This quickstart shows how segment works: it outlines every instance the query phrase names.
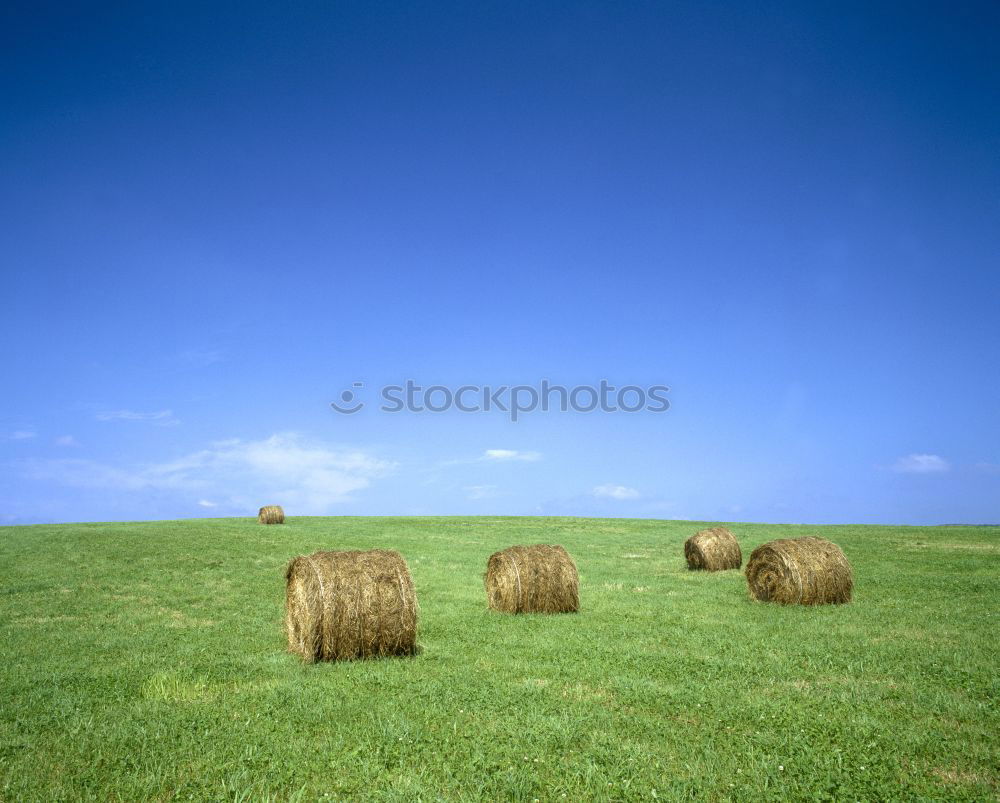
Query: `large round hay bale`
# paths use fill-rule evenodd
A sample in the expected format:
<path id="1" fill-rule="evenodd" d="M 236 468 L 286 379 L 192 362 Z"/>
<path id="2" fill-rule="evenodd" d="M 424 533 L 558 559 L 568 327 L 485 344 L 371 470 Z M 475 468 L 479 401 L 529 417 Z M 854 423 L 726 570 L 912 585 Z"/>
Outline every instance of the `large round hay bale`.
<path id="1" fill-rule="evenodd" d="M 398 552 L 390 550 L 365 551 L 328 551 L 293 558 L 286 569 L 286 630 L 289 651 L 300 655 L 307 661 L 352 659 L 396 655 L 415 654 L 418 607 L 413 582 L 406 562 Z"/>
<path id="2" fill-rule="evenodd" d="M 684 545 L 684 553 L 690 570 L 702 569 L 711 571 L 739 569 L 742 562 L 742 555 L 739 543 L 729 528 L 716 527 L 702 530 L 687 539 Z"/>
<path id="3" fill-rule="evenodd" d="M 268 505 L 260 508 L 258 515 L 258 522 L 262 524 L 284 524 L 284 512 L 282 507 L 277 505 Z"/>
<path id="4" fill-rule="evenodd" d="M 563 547 L 555 545 L 535 545 L 531 546 L 513 546 L 495 553 L 489 558 L 484 581 L 490 609 L 508 613 L 552 613 L 575 612 L 579 611 L 579 582 L 577 569 L 571 557 Z"/>
<path id="5" fill-rule="evenodd" d="M 755 600 L 808 605 L 850 602 L 853 585 L 852 568 L 840 547 L 830 541 L 816 537 L 802 537 L 793 539 L 779 539 L 759 546 L 751 553 L 746 570 L 750 596 Z"/>

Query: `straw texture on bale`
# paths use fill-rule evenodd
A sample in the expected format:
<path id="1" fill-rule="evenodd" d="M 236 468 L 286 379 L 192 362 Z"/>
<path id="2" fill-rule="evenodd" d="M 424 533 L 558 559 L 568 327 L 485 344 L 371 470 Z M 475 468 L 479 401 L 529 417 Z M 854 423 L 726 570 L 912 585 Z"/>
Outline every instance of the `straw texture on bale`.
<path id="1" fill-rule="evenodd" d="M 286 569 L 286 630 L 289 651 L 298 654 L 307 662 L 415 654 L 418 608 L 413 582 L 405 559 L 394 550 L 371 550 L 367 551 L 327 551 L 293 558 Z"/>
<path id="2" fill-rule="evenodd" d="M 262 524 L 284 524 L 284 514 L 282 506 L 273 505 L 269 505 L 260 508 L 258 515 L 258 522 Z"/>
<path id="3" fill-rule="evenodd" d="M 700 531 L 686 540 L 684 550 L 689 569 L 695 570 L 700 569 L 711 571 L 739 569 L 742 562 L 742 555 L 739 543 L 728 528 L 716 527 Z"/>
<path id="4" fill-rule="evenodd" d="M 840 547 L 830 541 L 816 537 L 803 537 L 794 539 L 779 539 L 759 546 L 751 553 L 746 569 L 746 574 L 750 596 L 755 600 L 808 605 L 850 602 L 853 585 L 852 568 Z"/>
<path id="5" fill-rule="evenodd" d="M 507 613 L 554 613 L 575 612 L 579 611 L 579 582 L 577 569 L 571 557 L 563 547 L 555 545 L 535 545 L 531 546 L 513 546 L 493 554 L 489 559 L 484 579 L 489 609 Z"/>

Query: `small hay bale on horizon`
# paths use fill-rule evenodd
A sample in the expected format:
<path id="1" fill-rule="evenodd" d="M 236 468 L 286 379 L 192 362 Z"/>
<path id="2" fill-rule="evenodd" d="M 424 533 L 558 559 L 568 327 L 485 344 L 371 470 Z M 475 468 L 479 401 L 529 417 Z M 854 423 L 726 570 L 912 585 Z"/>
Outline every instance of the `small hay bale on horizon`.
<path id="1" fill-rule="evenodd" d="M 739 543 L 731 531 L 724 527 L 715 527 L 702 530 L 687 539 L 684 545 L 684 553 L 689 569 L 713 571 L 739 569 L 742 563 L 742 553 Z"/>
<path id="2" fill-rule="evenodd" d="M 576 565 L 566 550 L 561 545 L 512 546 L 490 555 L 484 580 L 489 609 L 505 613 L 566 613 L 579 611 L 579 580 Z"/>
<path id="3" fill-rule="evenodd" d="M 396 550 L 376 550 L 325 551 L 293 558 L 286 568 L 286 608 L 285 627 L 289 651 L 299 655 L 307 662 L 413 655 L 417 650 L 416 642 L 418 607 L 414 585 L 405 559 Z"/>
<path id="4" fill-rule="evenodd" d="M 848 603 L 851 599 L 853 586 L 852 567 L 839 546 L 825 539 L 809 536 L 792 539 L 778 539 L 759 546 L 751 553 L 746 569 L 749 594 L 753 600 L 807 605 Z"/>
<path id="5" fill-rule="evenodd" d="M 267 525 L 284 523 L 284 512 L 282 507 L 277 505 L 268 505 L 260 508 L 258 515 L 258 523 Z"/>

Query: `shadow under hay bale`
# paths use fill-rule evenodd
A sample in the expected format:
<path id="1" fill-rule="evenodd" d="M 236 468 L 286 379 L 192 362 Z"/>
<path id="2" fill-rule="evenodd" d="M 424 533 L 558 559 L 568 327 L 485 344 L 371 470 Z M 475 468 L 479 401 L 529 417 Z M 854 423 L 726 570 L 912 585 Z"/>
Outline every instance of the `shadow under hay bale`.
<path id="1" fill-rule="evenodd" d="M 414 586 L 407 564 L 398 552 L 390 550 L 331 551 L 293 558 L 286 569 L 286 631 L 289 650 L 309 662 L 321 660 L 346 660 L 372 657 L 411 655 L 415 653 L 418 609 Z"/>
<path id="2" fill-rule="evenodd" d="M 684 553 L 689 569 L 714 571 L 734 569 L 739 569 L 742 562 L 741 547 L 733 534 L 728 528 L 717 527 L 702 530 L 686 540 L 684 546 Z"/>
<path id="3" fill-rule="evenodd" d="M 489 609 L 507 613 L 554 613 L 575 612 L 579 611 L 579 582 L 577 569 L 571 557 L 563 547 L 555 545 L 535 545 L 531 546 L 513 546 L 493 554 L 489 559 L 484 579 Z"/>
<path id="4" fill-rule="evenodd" d="M 273 505 L 269 505 L 260 508 L 258 515 L 258 522 L 262 524 L 284 524 L 284 512 L 282 506 Z"/>
<path id="5" fill-rule="evenodd" d="M 802 537 L 794 539 L 779 539 L 759 546 L 751 553 L 746 570 L 749 593 L 754 600 L 807 605 L 850 602 L 853 585 L 852 568 L 840 547 L 830 541 L 816 537 Z"/>

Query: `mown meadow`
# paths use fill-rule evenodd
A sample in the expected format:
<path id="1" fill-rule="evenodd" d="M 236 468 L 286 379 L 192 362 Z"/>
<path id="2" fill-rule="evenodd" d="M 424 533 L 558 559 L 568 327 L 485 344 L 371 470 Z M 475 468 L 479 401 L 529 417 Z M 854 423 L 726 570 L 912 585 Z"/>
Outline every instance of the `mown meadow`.
<path id="1" fill-rule="evenodd" d="M 260 526 L 254 518 L 0 527 L 0 800 L 515 800 L 788 799 L 792 800 L 995 799 L 1000 795 L 1000 528 L 835 526 L 730 524 L 748 558 L 753 547 L 773 538 L 815 534 L 839 543 L 854 567 L 855 599 L 843 606 L 786 607 L 749 601 L 742 572 L 688 572 L 681 545 L 705 523 L 557 518 L 290 518 L 284 526 Z M 398 548 L 409 562 L 420 604 L 419 655 L 412 658 L 306 666 L 286 651 L 283 631 L 284 569 L 290 557 L 324 548 Z M 487 611 L 482 577 L 490 552 L 516 544 L 560 543 L 574 556 L 580 572 L 580 614 L 508 616 Z"/>

